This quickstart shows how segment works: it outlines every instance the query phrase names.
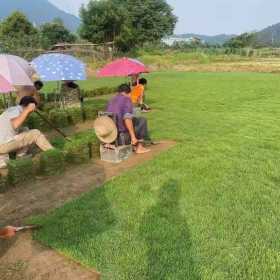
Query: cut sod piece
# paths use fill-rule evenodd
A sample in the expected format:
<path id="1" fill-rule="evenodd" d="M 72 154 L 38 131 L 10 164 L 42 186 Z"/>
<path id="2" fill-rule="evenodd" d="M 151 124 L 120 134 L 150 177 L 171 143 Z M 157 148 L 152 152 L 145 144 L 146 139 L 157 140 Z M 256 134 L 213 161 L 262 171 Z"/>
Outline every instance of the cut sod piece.
<path id="1" fill-rule="evenodd" d="M 41 153 L 40 160 L 40 173 L 46 175 L 52 175 L 61 174 L 65 169 L 65 165 L 64 156 L 63 152 L 57 149 L 52 149 L 54 150 L 51 150 Z"/>

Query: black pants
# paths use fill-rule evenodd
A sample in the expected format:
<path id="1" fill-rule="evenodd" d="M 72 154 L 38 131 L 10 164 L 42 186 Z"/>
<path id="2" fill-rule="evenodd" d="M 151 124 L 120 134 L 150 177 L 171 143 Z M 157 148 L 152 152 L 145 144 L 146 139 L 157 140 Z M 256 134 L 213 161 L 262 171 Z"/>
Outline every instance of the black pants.
<path id="1" fill-rule="evenodd" d="M 133 124 L 137 140 L 145 140 L 149 141 L 150 140 L 150 136 L 149 135 L 147 121 L 145 118 L 141 117 L 137 117 L 133 118 Z M 121 133 L 118 138 L 118 144 L 121 145 L 128 145 L 132 142 L 131 141 L 129 133 Z"/>

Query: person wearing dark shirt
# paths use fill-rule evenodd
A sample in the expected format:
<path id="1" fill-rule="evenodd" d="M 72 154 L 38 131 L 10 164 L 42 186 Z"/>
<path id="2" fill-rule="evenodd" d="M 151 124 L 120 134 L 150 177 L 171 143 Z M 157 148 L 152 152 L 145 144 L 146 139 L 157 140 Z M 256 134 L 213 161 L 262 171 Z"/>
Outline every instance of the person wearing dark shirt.
<path id="1" fill-rule="evenodd" d="M 109 103 L 107 107 L 107 112 L 113 113 L 116 118 L 116 123 L 118 130 L 118 135 L 126 134 L 130 137 L 131 143 L 135 148 L 135 153 L 140 154 L 150 152 L 150 150 L 145 148 L 143 144 L 143 141 L 149 138 L 148 132 L 147 119 L 140 117 L 134 117 L 133 112 L 134 108 L 130 96 L 131 90 L 130 86 L 126 84 L 122 84 L 118 89 L 117 94 Z"/>

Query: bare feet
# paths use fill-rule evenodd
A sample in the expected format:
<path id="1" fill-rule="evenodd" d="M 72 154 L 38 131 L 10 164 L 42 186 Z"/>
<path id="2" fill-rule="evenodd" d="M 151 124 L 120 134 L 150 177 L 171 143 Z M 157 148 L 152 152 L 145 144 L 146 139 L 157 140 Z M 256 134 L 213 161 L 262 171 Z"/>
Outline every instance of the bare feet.
<path id="1" fill-rule="evenodd" d="M 142 144 L 139 144 L 136 149 L 135 152 L 137 154 L 142 154 L 147 153 L 151 151 L 150 149 L 146 149 Z"/>

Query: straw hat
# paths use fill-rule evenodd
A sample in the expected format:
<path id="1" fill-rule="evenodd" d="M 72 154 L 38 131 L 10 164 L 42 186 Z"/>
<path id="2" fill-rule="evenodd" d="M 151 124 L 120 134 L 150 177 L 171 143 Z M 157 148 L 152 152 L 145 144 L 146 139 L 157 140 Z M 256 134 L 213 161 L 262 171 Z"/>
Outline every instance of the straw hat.
<path id="1" fill-rule="evenodd" d="M 117 138 L 118 133 L 116 125 L 113 120 L 110 117 L 104 116 L 97 118 L 94 123 L 94 126 L 95 132 L 99 140 L 104 143 L 109 144 L 113 143 Z"/>

